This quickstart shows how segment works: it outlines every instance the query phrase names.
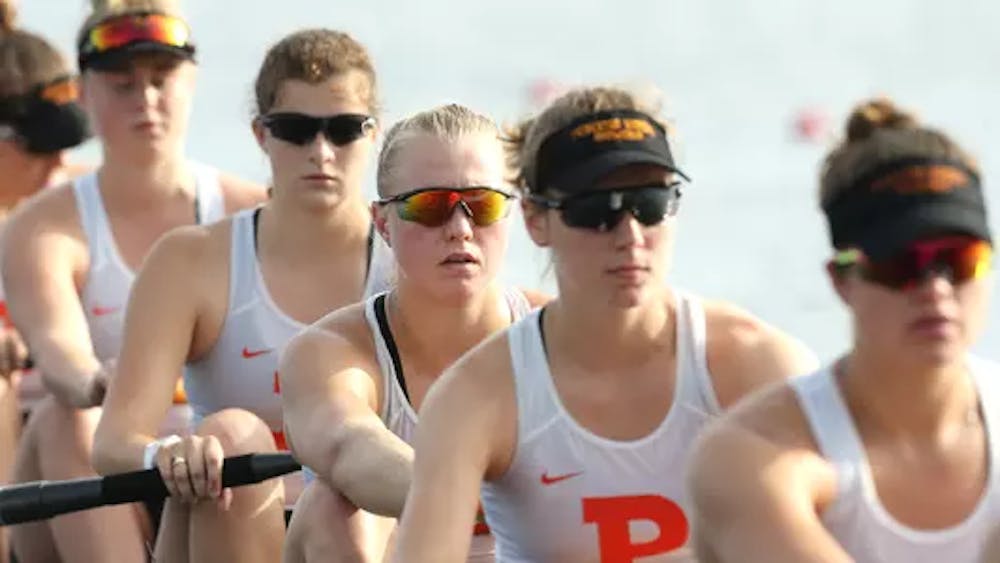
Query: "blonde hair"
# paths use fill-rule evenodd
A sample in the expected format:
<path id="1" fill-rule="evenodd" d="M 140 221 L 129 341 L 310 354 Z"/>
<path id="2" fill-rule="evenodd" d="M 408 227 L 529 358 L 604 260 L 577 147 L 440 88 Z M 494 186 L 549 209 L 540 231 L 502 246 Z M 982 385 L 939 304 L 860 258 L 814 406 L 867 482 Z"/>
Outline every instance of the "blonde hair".
<path id="1" fill-rule="evenodd" d="M 0 0 L 0 97 L 19 96 L 28 93 L 34 88 L 52 81 L 69 73 L 67 63 L 57 49 L 50 43 L 40 36 L 16 28 L 17 12 L 13 0 Z"/>
<path id="2" fill-rule="evenodd" d="M 514 173 L 512 184 L 524 191 L 537 191 L 545 188 L 531 185 L 537 170 L 537 156 L 543 142 L 552 134 L 584 115 L 611 110 L 634 110 L 648 114 L 659 122 L 671 134 L 671 127 L 658 116 L 662 109 L 662 94 L 657 88 L 649 88 L 642 92 L 629 88 L 610 86 L 596 86 L 573 89 L 554 100 L 540 113 L 505 129 L 504 140 L 506 144 L 508 165 Z"/>
<path id="3" fill-rule="evenodd" d="M 486 116 L 459 104 L 448 104 L 415 114 L 396 122 L 386 133 L 382 148 L 379 154 L 377 169 L 377 190 L 382 197 L 390 191 L 390 187 L 396 180 L 395 176 L 400 154 L 414 138 L 426 135 L 448 141 L 452 141 L 468 135 L 483 134 L 495 137 L 499 143 L 499 130 L 495 122 Z"/>
<path id="4" fill-rule="evenodd" d="M 365 79 L 357 94 L 364 100 L 372 116 L 378 113 L 376 73 L 371 59 L 365 47 L 347 33 L 328 29 L 306 29 L 294 33 L 282 39 L 268 50 L 255 82 L 256 112 L 258 116 L 266 115 L 276 104 L 281 85 L 288 80 L 300 80 L 312 84 L 318 84 L 332 77 L 354 71 L 359 72 Z"/>
<path id="5" fill-rule="evenodd" d="M 90 0 L 91 6 L 91 13 L 85 20 L 79 30 L 77 37 L 77 44 L 81 43 L 85 36 L 93 26 L 109 18 L 122 15 L 146 12 L 153 12 L 167 14 L 177 17 L 181 16 L 176 0 Z"/>
<path id="6" fill-rule="evenodd" d="M 971 156 L 946 134 L 939 130 L 923 126 L 913 114 L 899 108 L 889 98 L 876 98 L 859 103 L 845 122 L 845 139 L 827 155 L 821 168 L 819 196 L 820 204 L 824 207 L 851 188 L 861 178 L 882 165 L 896 160 L 912 158 L 936 158 L 953 160 L 963 163 L 974 172 L 979 173 L 978 165 Z"/>

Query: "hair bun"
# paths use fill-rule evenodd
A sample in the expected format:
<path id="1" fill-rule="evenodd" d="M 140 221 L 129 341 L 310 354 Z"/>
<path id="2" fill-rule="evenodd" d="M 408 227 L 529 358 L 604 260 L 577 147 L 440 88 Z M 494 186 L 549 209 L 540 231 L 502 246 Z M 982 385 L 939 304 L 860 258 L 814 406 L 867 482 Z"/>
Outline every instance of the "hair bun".
<path id="1" fill-rule="evenodd" d="M 0 32 L 6 33 L 14 30 L 16 26 L 17 14 L 17 10 L 13 0 L 0 0 Z"/>
<path id="2" fill-rule="evenodd" d="M 862 103 L 855 107 L 847 121 L 846 132 L 848 142 L 860 141 L 869 138 L 877 129 L 908 129 L 917 128 L 919 124 L 915 116 L 899 108 L 889 98 L 877 98 Z"/>

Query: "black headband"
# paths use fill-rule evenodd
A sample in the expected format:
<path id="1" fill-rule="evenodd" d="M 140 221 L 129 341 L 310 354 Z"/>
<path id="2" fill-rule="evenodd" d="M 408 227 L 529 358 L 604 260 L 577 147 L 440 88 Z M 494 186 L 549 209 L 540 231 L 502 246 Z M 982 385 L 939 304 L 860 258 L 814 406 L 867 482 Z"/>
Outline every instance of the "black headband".
<path id="1" fill-rule="evenodd" d="M 679 175 L 685 179 L 690 180 L 675 164 L 665 130 L 657 121 L 647 114 L 632 110 L 611 110 L 586 115 L 575 120 L 546 138 L 538 151 L 536 169 L 528 182 L 533 191 L 543 191 L 551 187 L 567 193 L 589 188 L 604 175 L 622 166 L 630 164 L 651 164 L 660 166 Z"/>
<path id="2" fill-rule="evenodd" d="M 831 243 L 836 248 L 860 247 L 867 255 L 877 258 L 889 255 L 916 239 L 940 234 L 961 233 L 992 241 L 987 211 L 979 176 L 964 163 L 951 159 L 929 158 L 909 158 L 892 161 L 862 176 L 823 208 L 828 220 Z"/>
<path id="3" fill-rule="evenodd" d="M 90 135 L 86 116 L 76 99 L 76 87 L 73 77 L 64 76 L 40 85 L 23 95 L 0 98 L 0 126 L 7 126 L 13 133 L 13 137 L 20 142 L 28 152 L 39 154 L 49 154 L 74 147 L 84 142 Z"/>

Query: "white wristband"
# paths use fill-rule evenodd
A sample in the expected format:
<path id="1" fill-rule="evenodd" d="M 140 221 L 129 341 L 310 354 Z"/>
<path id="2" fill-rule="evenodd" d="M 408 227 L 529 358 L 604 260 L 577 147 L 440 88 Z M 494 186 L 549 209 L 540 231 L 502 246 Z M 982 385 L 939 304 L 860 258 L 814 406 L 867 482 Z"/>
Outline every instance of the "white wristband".
<path id="1" fill-rule="evenodd" d="M 150 442 L 145 446 L 143 460 L 143 468 L 148 470 L 154 468 L 156 464 L 156 456 L 161 448 L 171 446 L 181 442 L 182 440 L 179 435 L 173 434 Z"/>

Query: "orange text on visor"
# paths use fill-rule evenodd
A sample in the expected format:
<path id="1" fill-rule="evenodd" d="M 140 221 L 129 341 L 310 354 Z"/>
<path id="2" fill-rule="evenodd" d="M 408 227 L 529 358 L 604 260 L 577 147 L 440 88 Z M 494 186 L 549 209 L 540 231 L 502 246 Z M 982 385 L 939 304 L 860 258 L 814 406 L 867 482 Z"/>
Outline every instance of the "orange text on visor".
<path id="1" fill-rule="evenodd" d="M 141 45 L 149 47 L 153 50 L 161 50 L 173 52 L 185 58 L 193 58 L 195 50 L 188 25 L 179 17 L 158 13 L 141 13 L 116 16 L 105 20 L 97 24 L 84 34 L 78 48 L 80 69 L 85 69 L 100 61 L 105 56 L 135 46 Z"/>

